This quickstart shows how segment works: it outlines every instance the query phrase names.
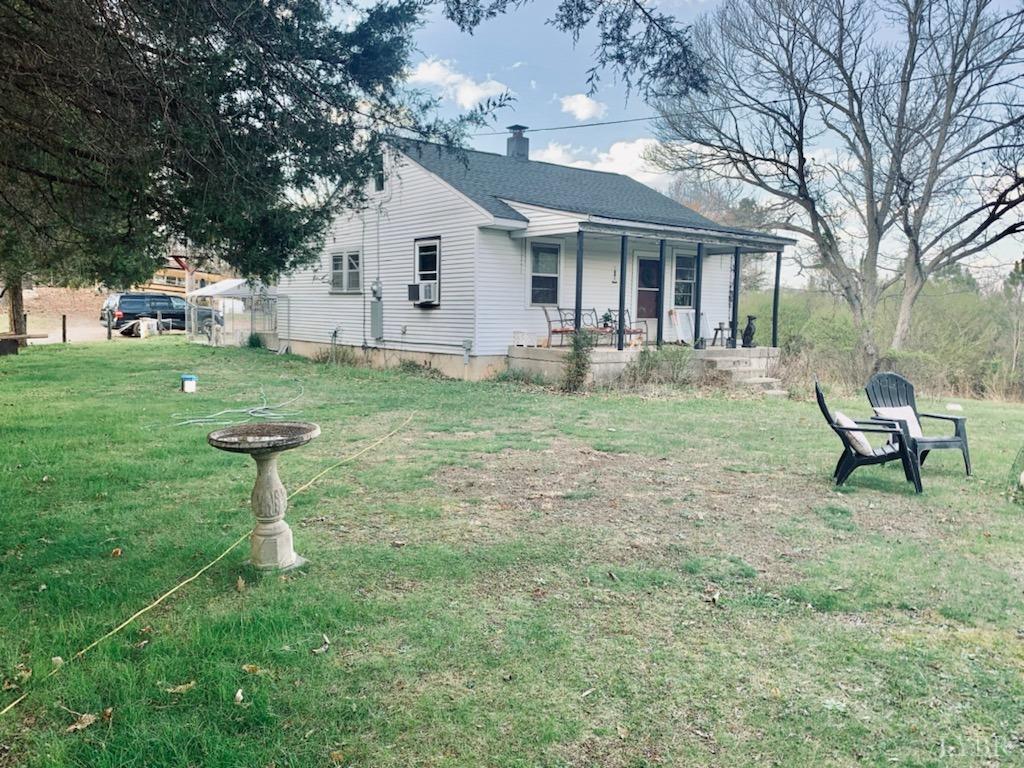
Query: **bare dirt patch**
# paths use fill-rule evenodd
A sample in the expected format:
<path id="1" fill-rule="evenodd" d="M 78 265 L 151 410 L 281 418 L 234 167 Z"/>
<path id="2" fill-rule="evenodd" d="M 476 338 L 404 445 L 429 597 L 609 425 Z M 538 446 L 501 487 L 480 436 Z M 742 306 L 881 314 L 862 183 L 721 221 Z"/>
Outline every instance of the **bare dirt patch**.
<path id="1" fill-rule="evenodd" d="M 818 475 L 730 469 L 706 463 L 600 451 L 562 437 L 543 451 L 513 450 L 475 456 L 471 466 L 445 467 L 435 475 L 447 504 L 445 514 L 436 522 L 450 537 L 489 541 L 528 535 L 542 536 L 558 529 L 573 535 L 592 558 L 613 562 L 678 563 L 690 556 L 728 557 L 768 578 L 786 575 L 802 560 L 815 557 L 831 543 L 867 531 L 889 536 L 936 540 L 949 534 L 949 517 L 928 508 L 919 500 L 909 503 L 886 494 L 863 491 L 854 498 L 836 493 Z M 831 506 L 849 511 L 849 531 L 833 529 L 817 510 Z"/>

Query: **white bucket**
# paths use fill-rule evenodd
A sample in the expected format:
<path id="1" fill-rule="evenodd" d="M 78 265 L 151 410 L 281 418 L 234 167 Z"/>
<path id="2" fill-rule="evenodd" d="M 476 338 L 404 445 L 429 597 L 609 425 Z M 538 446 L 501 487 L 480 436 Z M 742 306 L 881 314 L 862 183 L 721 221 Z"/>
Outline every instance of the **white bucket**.
<path id="1" fill-rule="evenodd" d="M 181 375 L 181 391 L 184 393 L 195 393 L 197 390 L 197 376 L 188 374 Z"/>

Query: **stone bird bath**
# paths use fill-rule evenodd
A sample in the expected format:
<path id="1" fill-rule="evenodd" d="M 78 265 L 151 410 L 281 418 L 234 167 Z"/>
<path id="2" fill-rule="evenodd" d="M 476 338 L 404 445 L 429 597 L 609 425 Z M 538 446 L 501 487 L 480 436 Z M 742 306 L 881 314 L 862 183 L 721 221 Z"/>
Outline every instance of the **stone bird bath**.
<path id="1" fill-rule="evenodd" d="M 294 552 L 292 531 L 284 519 L 287 508 L 287 493 L 278 476 L 277 459 L 281 452 L 304 445 L 320 435 L 320 426 L 310 422 L 283 422 L 251 423 L 228 427 L 211 432 L 206 439 L 210 445 L 221 450 L 252 455 L 256 463 L 257 475 L 251 496 L 251 505 L 256 521 L 251 538 L 251 564 L 258 569 L 269 570 L 294 568 L 306 563 Z"/>

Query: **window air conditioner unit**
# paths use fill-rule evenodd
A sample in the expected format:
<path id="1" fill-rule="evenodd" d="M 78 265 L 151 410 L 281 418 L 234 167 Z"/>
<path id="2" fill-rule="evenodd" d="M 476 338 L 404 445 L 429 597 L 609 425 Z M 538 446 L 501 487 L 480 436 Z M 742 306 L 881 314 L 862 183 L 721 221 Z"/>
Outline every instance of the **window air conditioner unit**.
<path id="1" fill-rule="evenodd" d="M 408 296 L 409 300 L 416 304 L 423 305 L 437 304 L 439 294 L 437 281 L 424 281 L 408 284 Z"/>

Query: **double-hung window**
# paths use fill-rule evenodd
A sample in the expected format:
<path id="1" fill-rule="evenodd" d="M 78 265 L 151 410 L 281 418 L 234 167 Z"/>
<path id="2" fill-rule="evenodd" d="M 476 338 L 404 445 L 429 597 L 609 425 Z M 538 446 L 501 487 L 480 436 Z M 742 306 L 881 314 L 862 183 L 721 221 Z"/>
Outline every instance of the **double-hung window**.
<path id="1" fill-rule="evenodd" d="M 434 282 L 439 281 L 440 239 L 433 239 L 417 240 L 415 248 L 415 277 L 417 282 Z"/>
<path id="2" fill-rule="evenodd" d="M 695 257 L 691 256 L 677 255 L 675 261 L 674 292 L 674 307 L 693 307 L 695 275 Z"/>
<path id="3" fill-rule="evenodd" d="M 358 293 L 361 289 L 361 254 L 357 251 L 332 254 L 332 267 L 331 290 L 335 292 Z"/>
<path id="4" fill-rule="evenodd" d="M 531 305 L 557 305 L 558 301 L 560 246 L 542 243 L 533 243 L 531 247 Z"/>

